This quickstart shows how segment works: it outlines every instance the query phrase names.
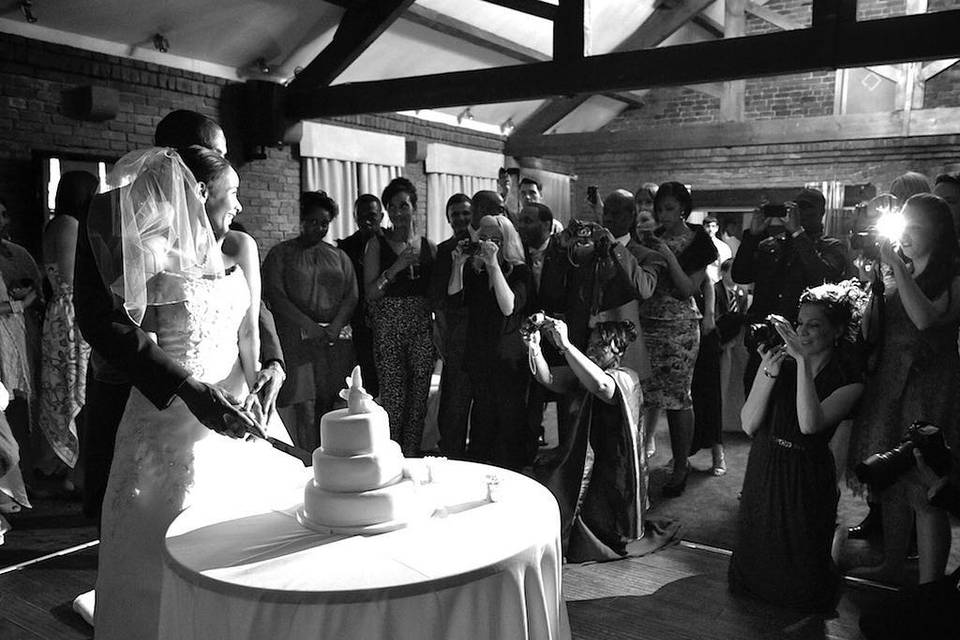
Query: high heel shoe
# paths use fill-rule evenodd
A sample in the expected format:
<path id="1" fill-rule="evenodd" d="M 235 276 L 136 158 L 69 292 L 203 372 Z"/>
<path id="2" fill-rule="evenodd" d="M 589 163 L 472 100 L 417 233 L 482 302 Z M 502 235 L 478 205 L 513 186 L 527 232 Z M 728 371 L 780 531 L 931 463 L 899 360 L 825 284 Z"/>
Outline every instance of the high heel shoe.
<path id="1" fill-rule="evenodd" d="M 878 503 L 868 503 L 869 507 L 869 512 L 860 523 L 848 529 L 848 539 L 857 540 L 864 540 L 882 533 L 882 506 Z"/>

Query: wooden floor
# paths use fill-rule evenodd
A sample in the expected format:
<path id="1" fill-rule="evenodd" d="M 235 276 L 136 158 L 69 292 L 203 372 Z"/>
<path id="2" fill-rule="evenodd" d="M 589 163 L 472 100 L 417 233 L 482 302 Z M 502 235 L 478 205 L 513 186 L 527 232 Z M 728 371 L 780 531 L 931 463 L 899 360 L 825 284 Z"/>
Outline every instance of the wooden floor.
<path id="1" fill-rule="evenodd" d="M 563 585 L 573 637 L 578 640 L 637 639 L 681 640 L 802 638 L 806 639 L 860 639 L 857 623 L 861 607 L 878 605 L 887 594 L 874 590 L 848 587 L 834 617 L 804 616 L 731 596 L 726 588 L 727 554 L 681 544 L 646 557 L 601 564 L 571 565 L 564 568 Z M 82 640 L 92 638 L 92 631 L 70 608 L 73 597 L 93 587 L 96 569 L 96 546 L 12 570 L 0 568 L 0 637 L 4 640 Z"/>

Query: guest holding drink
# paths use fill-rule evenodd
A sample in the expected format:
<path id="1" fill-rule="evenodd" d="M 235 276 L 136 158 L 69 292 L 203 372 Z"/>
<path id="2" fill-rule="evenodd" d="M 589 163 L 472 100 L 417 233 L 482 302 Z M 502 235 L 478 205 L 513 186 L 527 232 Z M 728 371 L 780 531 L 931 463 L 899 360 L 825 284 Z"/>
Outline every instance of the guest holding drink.
<path id="1" fill-rule="evenodd" d="M 425 237 L 417 236 L 414 216 L 417 204 L 417 190 L 407 178 L 394 178 L 383 191 L 382 199 L 392 226 L 368 241 L 364 255 L 365 292 L 372 319 L 374 334 L 374 353 L 380 388 L 380 401 L 390 417 L 391 438 L 400 443 L 405 456 L 419 456 L 426 414 L 430 380 L 435 361 L 435 352 L 433 344 L 429 287 L 436 251 L 436 246 Z"/>

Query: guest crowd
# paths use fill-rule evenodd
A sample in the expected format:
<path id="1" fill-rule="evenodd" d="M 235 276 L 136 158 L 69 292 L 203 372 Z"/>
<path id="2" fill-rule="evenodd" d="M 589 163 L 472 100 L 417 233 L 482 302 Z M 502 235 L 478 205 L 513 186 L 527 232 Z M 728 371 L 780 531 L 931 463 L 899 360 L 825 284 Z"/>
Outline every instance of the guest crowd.
<path id="1" fill-rule="evenodd" d="M 733 591 L 804 610 L 829 611 L 836 604 L 845 531 L 836 527 L 840 481 L 869 499 L 872 514 L 852 536 L 883 535 L 883 564 L 858 570 L 861 576 L 900 584 L 913 535 L 922 585 L 942 583 L 950 549 L 951 469 L 918 463 L 884 482 L 866 481 L 860 462 L 900 444 L 912 423 L 921 421 L 934 429 L 935 441 L 955 448 L 960 429 L 960 246 L 960 177 L 906 174 L 889 185 L 903 227 L 893 236 L 875 234 L 881 210 L 862 209 L 853 242 L 825 235 L 826 199 L 818 189 L 802 189 L 787 204 L 758 206 L 743 229 L 739 218 L 694 217 L 696 190 L 674 181 L 592 196 L 565 226 L 543 202 L 542 185 L 530 176 L 520 178 L 516 212 L 505 207 L 506 190 L 451 195 L 445 207 L 451 236 L 436 246 L 416 227 L 422 194 L 408 178 L 396 178 L 379 194 L 362 194 L 353 202 L 337 202 L 321 190 L 301 194 L 299 234 L 270 248 L 262 263 L 260 374 L 252 388 L 266 393 L 263 409 L 269 415 L 273 400 L 294 444 L 310 451 L 320 443 L 319 418 L 338 406 L 345 376 L 359 363 L 366 387 L 388 412 L 391 435 L 408 457 L 432 453 L 523 471 L 547 485 L 560 503 L 564 552 L 569 561 L 604 560 L 646 553 L 670 542 L 677 529 L 654 525 L 645 517 L 652 501 L 675 498 L 687 491 L 691 454 L 709 449 L 712 476 L 728 472 L 721 433 L 740 428 L 752 438 L 741 498 L 737 540 L 729 569 Z M 118 356 L 86 345 L 73 308 L 78 234 L 100 182 L 85 172 L 69 172 L 60 179 L 54 213 L 42 235 L 42 271 L 27 250 L 3 238 L 0 245 L 0 535 L 10 527 L 3 516 L 30 507 L 30 496 L 41 494 L 23 476 L 63 492 L 83 491 L 88 514 L 100 514 L 121 406 L 94 400 L 140 384 L 112 374 Z M 648 495 L 648 461 L 656 452 L 655 431 L 664 414 L 672 457 L 660 494 Z M 175 147 L 196 176 L 210 160 L 188 144 L 217 149 L 219 129 L 186 144 L 165 135 L 160 126 L 157 145 Z M 352 214 L 357 232 L 329 243 L 331 221 Z M 544 417 L 555 403 L 558 442 L 545 446 Z M 427 424 L 439 431 L 438 451 L 422 450 Z M 0 199 L 0 236 L 12 214 Z M 884 625 L 864 625 L 874 637 L 884 637 Z M 189 389 L 175 390 L 193 411 Z"/>

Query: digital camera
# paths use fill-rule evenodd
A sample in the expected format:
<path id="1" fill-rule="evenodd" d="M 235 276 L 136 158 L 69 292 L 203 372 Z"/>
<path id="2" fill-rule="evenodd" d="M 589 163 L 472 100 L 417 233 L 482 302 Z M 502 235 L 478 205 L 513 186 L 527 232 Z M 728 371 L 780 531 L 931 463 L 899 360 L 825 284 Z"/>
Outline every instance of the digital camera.
<path id="1" fill-rule="evenodd" d="M 475 256 L 480 254 L 481 246 L 479 241 L 469 239 L 465 239 L 458 242 L 458 247 L 463 254 L 469 256 Z"/>
<path id="2" fill-rule="evenodd" d="M 761 346 L 767 351 L 784 343 L 782 338 L 771 321 L 769 317 L 762 322 L 747 325 L 744 336 L 744 343 L 748 350 L 755 351 Z"/>
<path id="3" fill-rule="evenodd" d="M 528 338 L 539 330 L 546 321 L 546 316 L 542 311 L 532 314 L 523 320 L 519 329 L 521 336 Z"/>
<path id="4" fill-rule="evenodd" d="M 901 442 L 890 450 L 874 454 L 859 464 L 855 470 L 856 477 L 863 483 L 868 484 L 875 489 L 880 490 L 893 484 L 904 473 L 915 465 L 913 450 L 917 448 L 922 454 L 925 462 L 938 476 L 946 475 L 951 466 L 951 456 L 940 427 L 923 421 L 915 421 L 907 430 Z"/>

